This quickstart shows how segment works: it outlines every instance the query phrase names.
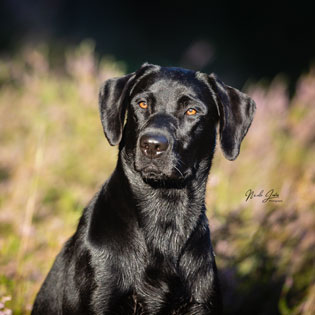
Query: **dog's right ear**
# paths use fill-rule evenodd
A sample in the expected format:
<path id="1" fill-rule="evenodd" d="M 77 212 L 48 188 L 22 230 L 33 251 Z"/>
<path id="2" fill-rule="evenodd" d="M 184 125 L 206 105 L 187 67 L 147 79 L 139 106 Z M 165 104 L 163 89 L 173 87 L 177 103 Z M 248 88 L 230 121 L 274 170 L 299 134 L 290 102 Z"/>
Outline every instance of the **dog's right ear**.
<path id="1" fill-rule="evenodd" d="M 108 80 L 104 82 L 100 89 L 99 96 L 99 107 L 101 120 L 105 136 L 111 145 L 117 145 L 120 141 L 122 137 L 122 133 L 124 120 L 126 109 L 125 99 L 126 93 L 131 82 L 136 74 L 132 73 L 118 78 L 113 78 Z"/>

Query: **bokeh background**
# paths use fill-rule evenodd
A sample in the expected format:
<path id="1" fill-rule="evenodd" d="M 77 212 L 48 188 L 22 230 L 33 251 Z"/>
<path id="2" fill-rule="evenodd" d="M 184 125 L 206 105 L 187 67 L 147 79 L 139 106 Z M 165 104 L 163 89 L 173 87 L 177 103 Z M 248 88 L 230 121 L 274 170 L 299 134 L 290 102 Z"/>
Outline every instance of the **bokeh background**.
<path id="1" fill-rule="evenodd" d="M 234 162 L 226 161 L 218 147 L 209 179 L 206 201 L 224 299 L 225 314 L 315 314 L 315 35 L 312 2 L 298 1 L 295 5 L 253 2 L 245 7 L 236 2 L 216 2 L 196 0 L 192 2 L 172 1 L 149 2 L 46 0 L 41 1 L 1 0 L 0 5 L 0 314 L 29 314 L 35 296 L 56 255 L 65 241 L 74 231 L 83 208 L 113 170 L 117 156 L 117 148 L 110 147 L 105 140 L 99 120 L 97 99 L 98 87 L 105 79 L 133 71 L 146 61 L 163 65 L 181 66 L 208 72 L 215 72 L 226 83 L 247 92 L 257 102 L 257 112 L 251 128 L 242 145 L 240 157 Z M 261 197 L 246 200 L 245 194 L 250 188 L 256 192 L 273 190 L 279 194 L 278 202 L 264 202 Z"/>

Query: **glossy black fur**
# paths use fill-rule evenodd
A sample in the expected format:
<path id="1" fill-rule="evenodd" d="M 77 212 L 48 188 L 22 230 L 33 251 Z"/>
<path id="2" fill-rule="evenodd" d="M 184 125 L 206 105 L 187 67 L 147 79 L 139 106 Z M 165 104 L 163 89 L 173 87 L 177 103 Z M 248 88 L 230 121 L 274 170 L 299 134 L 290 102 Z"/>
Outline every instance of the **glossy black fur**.
<path id="1" fill-rule="evenodd" d="M 100 92 L 100 112 L 105 135 L 112 145 L 119 144 L 119 156 L 116 169 L 84 211 L 75 234 L 69 239 L 57 258 L 36 299 L 32 314 L 123 314 L 221 314 L 220 293 L 205 206 L 205 194 L 207 178 L 215 148 L 217 124 L 220 124 L 220 140 L 222 149 L 226 157 L 231 160 L 237 158 L 241 142 L 251 123 L 255 108 L 254 102 L 244 94 L 225 85 L 214 76 L 177 68 L 168 68 L 145 64 L 137 72 L 106 81 Z M 157 158 L 152 159 L 144 154 L 139 145 L 140 137 L 148 133 L 162 135 L 168 142 L 168 149 Z M 185 113 L 190 107 L 197 110 L 196 115 L 189 116 Z M 139 101 L 145 101 L 149 107 L 145 110 L 139 106 Z M 124 126 L 126 112 L 127 120 Z"/>

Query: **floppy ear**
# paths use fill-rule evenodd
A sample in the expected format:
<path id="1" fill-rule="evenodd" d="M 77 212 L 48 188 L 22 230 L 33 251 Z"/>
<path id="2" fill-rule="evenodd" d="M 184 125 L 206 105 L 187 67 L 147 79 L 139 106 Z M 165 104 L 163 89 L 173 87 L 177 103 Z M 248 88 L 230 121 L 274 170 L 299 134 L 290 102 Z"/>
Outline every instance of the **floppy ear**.
<path id="1" fill-rule="evenodd" d="M 210 84 L 213 90 L 213 94 L 217 107 L 220 120 L 220 137 L 221 147 L 225 157 L 229 160 L 235 160 L 239 154 L 241 143 L 251 125 L 256 107 L 255 102 L 250 97 L 236 89 L 226 85 L 218 79 L 216 75 L 212 74 L 209 77 Z"/>
<path id="2" fill-rule="evenodd" d="M 125 99 L 126 93 L 134 76 L 134 73 L 131 73 L 122 77 L 110 79 L 104 82 L 100 89 L 99 96 L 99 107 L 101 120 L 103 127 L 104 132 L 107 139 L 111 145 L 116 145 L 121 141 L 124 120 L 126 109 Z"/>

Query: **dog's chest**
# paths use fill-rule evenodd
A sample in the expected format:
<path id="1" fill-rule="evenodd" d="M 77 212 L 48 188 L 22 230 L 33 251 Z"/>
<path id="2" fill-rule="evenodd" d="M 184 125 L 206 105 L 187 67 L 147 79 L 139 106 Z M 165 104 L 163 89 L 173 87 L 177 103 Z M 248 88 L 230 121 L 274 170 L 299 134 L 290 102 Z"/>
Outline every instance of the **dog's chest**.
<path id="1" fill-rule="evenodd" d="M 190 219 L 192 216 L 189 212 L 189 206 L 188 197 L 186 194 L 174 192 L 161 192 L 157 195 L 148 195 L 148 198 L 143 198 L 139 212 L 139 231 L 143 237 L 145 245 L 149 251 L 156 257 L 156 253 L 167 256 L 172 260 L 177 258 L 181 249 L 184 245 L 190 232 L 189 224 Z"/>
<path id="2" fill-rule="evenodd" d="M 164 301 L 160 300 L 159 303 L 162 301 L 163 303 L 158 306 L 154 305 L 154 301 L 145 301 L 135 293 L 129 296 L 131 304 L 130 314 L 135 315 L 150 315 L 159 313 L 163 313 L 171 315 L 177 315 L 186 314 L 192 304 L 192 300 L 187 298 L 188 299 L 179 299 L 176 301 L 169 301 L 165 298 Z M 169 305 L 168 307 L 163 309 L 162 305 Z"/>
<path id="3" fill-rule="evenodd" d="M 189 295 L 187 291 L 187 285 L 184 280 L 180 277 L 180 272 L 177 266 L 177 261 L 178 257 L 161 252 L 158 248 L 152 248 L 147 245 L 144 238 L 139 236 L 138 240 L 129 247 L 129 254 L 123 258 L 116 260 L 116 269 L 120 264 L 116 274 L 117 278 L 115 283 L 121 283 L 123 291 L 130 292 L 118 303 L 122 305 L 128 305 L 129 314 L 142 315 L 149 315 L 160 313 L 162 305 L 172 305 L 172 309 L 165 310 L 166 314 L 182 314 L 182 308 L 189 303 Z"/>
<path id="4" fill-rule="evenodd" d="M 135 279 L 134 290 L 131 296 L 134 314 L 156 314 L 162 312 L 161 305 L 168 305 L 173 307 L 163 311 L 166 314 L 183 314 L 178 310 L 183 310 L 184 306 L 189 304 L 190 295 L 187 290 L 187 284 L 180 275 L 181 274 L 176 265 L 176 261 L 174 257 L 163 257 L 161 254 L 152 256 L 149 254 L 150 258 L 146 263 L 139 278 Z"/>

